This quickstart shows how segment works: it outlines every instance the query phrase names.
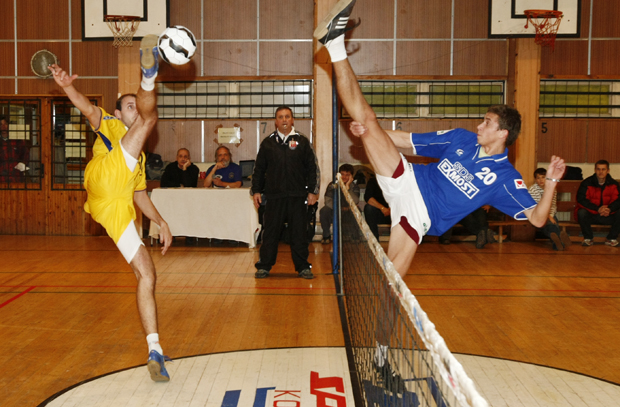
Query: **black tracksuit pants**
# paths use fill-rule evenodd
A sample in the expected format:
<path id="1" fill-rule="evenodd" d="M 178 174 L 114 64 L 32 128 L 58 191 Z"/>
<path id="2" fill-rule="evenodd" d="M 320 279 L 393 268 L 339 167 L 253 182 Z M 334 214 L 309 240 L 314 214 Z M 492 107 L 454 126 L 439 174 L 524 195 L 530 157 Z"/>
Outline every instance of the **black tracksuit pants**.
<path id="1" fill-rule="evenodd" d="M 308 262 L 308 257 L 309 253 L 307 235 L 307 210 L 306 197 L 298 197 L 270 198 L 266 200 L 263 222 L 263 228 L 262 243 L 260 249 L 260 259 L 254 266 L 259 269 L 271 270 L 276 261 L 281 233 L 284 224 L 288 222 L 288 227 L 290 231 L 291 247 L 292 258 L 296 271 L 299 272 L 312 266 Z"/>

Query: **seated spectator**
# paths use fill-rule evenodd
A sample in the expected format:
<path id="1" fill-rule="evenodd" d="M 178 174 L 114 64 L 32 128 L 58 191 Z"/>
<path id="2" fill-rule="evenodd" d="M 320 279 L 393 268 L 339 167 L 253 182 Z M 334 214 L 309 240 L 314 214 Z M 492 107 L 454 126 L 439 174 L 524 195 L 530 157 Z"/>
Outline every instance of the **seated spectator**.
<path id="1" fill-rule="evenodd" d="M 564 231 L 561 231 L 558 225 L 558 220 L 556 216 L 557 208 L 557 189 L 554 193 L 548 218 L 546 224 L 541 228 L 536 228 L 543 233 L 545 237 L 549 238 L 552 242 L 554 250 L 563 250 L 571 244 L 570 236 Z M 546 169 L 542 168 L 539 168 L 534 171 L 535 183 L 529 189 L 530 194 L 534 200 L 538 203 L 542 197 L 544 191 L 546 180 Z"/>
<path id="2" fill-rule="evenodd" d="M 605 160 L 600 160 L 595 163 L 595 174 L 585 179 L 580 185 L 577 195 L 577 202 L 574 215 L 579 222 L 584 239 L 581 245 L 590 246 L 593 244 L 593 237 L 592 224 L 612 226 L 607 236 L 605 244 L 614 247 L 618 246 L 617 238 L 620 232 L 620 201 L 619 196 L 620 188 L 619 183 L 612 178 L 609 174 L 609 163 Z"/>
<path id="3" fill-rule="evenodd" d="M 9 121 L 4 117 L 0 117 L 0 182 L 7 182 L 12 183 L 25 181 L 25 170 L 26 172 L 29 156 L 29 151 L 24 140 L 9 139 Z"/>
<path id="4" fill-rule="evenodd" d="M 378 184 L 376 177 L 374 176 L 367 181 L 364 197 L 366 204 L 364 207 L 364 214 L 366 222 L 368 225 L 375 238 L 379 239 L 378 224 L 386 224 L 391 225 L 391 211 Z"/>
<path id="5" fill-rule="evenodd" d="M 222 145 L 217 149 L 215 154 L 216 164 L 212 166 L 207 170 L 204 182 L 204 187 L 233 188 L 238 188 L 242 186 L 242 171 L 240 166 L 231 161 L 232 155 L 228 147 Z"/>
<path id="6" fill-rule="evenodd" d="M 180 148 L 177 153 L 177 160 L 167 165 L 162 176 L 160 185 L 165 188 L 184 187 L 189 187 L 193 188 L 197 187 L 198 178 L 200 170 L 196 165 L 192 164 L 190 156 L 189 150 L 185 148 Z"/>
<path id="7" fill-rule="evenodd" d="M 490 209 L 490 206 L 486 205 L 471 213 L 461 220 L 458 223 L 465 227 L 470 233 L 476 236 L 476 249 L 482 249 L 488 243 L 492 243 L 496 242 L 493 231 L 488 228 L 487 214 Z M 442 244 L 450 244 L 450 240 L 451 239 L 453 227 L 439 237 L 439 242 Z"/>
<path id="8" fill-rule="evenodd" d="M 329 244 L 331 241 L 330 227 L 333 219 L 333 205 L 334 191 L 339 188 L 333 181 L 327 187 L 325 194 L 325 205 L 319 212 L 319 217 L 322 229 L 322 244 Z M 353 166 L 349 164 L 344 164 L 339 167 L 339 172 L 341 176 L 341 180 L 345 185 L 355 204 L 359 203 L 360 188 L 354 180 L 353 177 Z M 349 204 L 341 192 L 341 207 L 344 212 L 350 210 Z"/>

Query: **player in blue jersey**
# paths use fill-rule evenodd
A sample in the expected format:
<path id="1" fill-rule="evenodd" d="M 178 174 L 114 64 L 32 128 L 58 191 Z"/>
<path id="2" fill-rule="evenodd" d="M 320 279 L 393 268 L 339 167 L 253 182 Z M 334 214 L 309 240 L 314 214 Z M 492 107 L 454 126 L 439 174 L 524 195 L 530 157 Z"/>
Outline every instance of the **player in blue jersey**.
<path id="1" fill-rule="evenodd" d="M 351 28 L 346 25 L 356 0 L 340 0 L 317 26 L 314 35 L 328 50 L 336 77 L 337 89 L 343 105 L 354 121 L 351 126 L 352 133 L 361 138 L 367 155 L 377 175 L 377 179 L 391 210 L 392 227 L 388 250 L 388 256 L 401 276 L 407 273 L 423 236 L 428 233 L 440 235 L 469 213 L 484 205 L 491 205 L 518 219 L 529 220 L 534 226 L 542 227 L 546 222 L 557 182 L 564 174 L 565 164 L 561 158 L 553 156 L 549 165 L 544 193 L 538 205 L 531 197 L 520 175 L 508 161 L 506 147 L 516 142 L 521 126 L 521 117 L 517 110 L 506 106 L 491 106 L 477 129 L 477 134 L 461 129 L 435 133 L 415 134 L 399 131 L 387 131 L 381 128 L 372 109 L 364 98 L 356 77 L 348 60 L 344 42 L 344 33 Z M 387 363 L 387 345 L 389 338 L 390 314 L 384 309 L 385 315 L 379 324 L 384 332 L 378 336 L 375 365 L 386 382 L 394 384 L 393 390 L 401 391 L 404 385 Z M 438 158 L 439 163 L 411 166 L 396 148 L 414 148 L 414 154 Z"/>

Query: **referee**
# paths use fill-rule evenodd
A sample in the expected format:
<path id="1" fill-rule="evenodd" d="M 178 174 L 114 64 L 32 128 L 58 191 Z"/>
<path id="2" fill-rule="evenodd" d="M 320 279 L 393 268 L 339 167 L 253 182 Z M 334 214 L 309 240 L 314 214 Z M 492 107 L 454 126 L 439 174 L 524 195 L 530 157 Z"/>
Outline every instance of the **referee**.
<path id="1" fill-rule="evenodd" d="M 276 130 L 261 143 L 254 168 L 251 191 L 255 205 L 258 209 L 265 198 L 265 209 L 263 223 L 264 229 L 259 261 L 255 265 L 256 269 L 255 278 L 266 278 L 276 261 L 280 234 L 285 221 L 290 231 L 292 260 L 299 276 L 306 279 L 312 279 L 311 265 L 308 261 L 307 218 L 308 205 L 314 205 L 318 198 L 320 183 L 320 174 L 315 154 L 308 138 L 294 130 L 294 117 L 291 109 L 285 105 L 276 109 L 275 118 Z"/>

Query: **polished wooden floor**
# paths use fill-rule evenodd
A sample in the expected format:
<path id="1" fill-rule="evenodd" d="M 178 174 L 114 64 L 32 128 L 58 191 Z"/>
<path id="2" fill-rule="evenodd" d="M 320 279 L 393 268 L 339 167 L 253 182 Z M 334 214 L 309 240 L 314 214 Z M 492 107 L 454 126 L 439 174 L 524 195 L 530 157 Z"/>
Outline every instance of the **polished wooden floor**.
<path id="1" fill-rule="evenodd" d="M 620 286 L 619 249 L 598 245 L 585 248 L 575 244 L 564 252 L 553 252 L 547 242 L 492 244 L 481 250 L 466 242 L 445 246 L 430 242 L 421 245 L 406 281 L 453 352 L 508 359 L 572 371 L 620 384 Z M 60 391 L 95 376 L 145 363 L 146 346 L 135 308 L 135 276 L 107 237 L 0 236 L 0 406 L 35 406 Z M 254 280 L 254 263 L 258 257 L 257 250 L 239 247 L 186 246 L 179 240 L 163 258 L 156 247 L 151 249 L 158 271 L 157 301 L 159 305 L 160 335 L 165 352 L 173 358 L 237 350 L 276 348 L 344 346 L 328 246 L 312 243 L 310 256 L 316 279 L 302 280 L 293 273 L 288 246 L 281 245 L 278 263 L 266 280 Z"/>

